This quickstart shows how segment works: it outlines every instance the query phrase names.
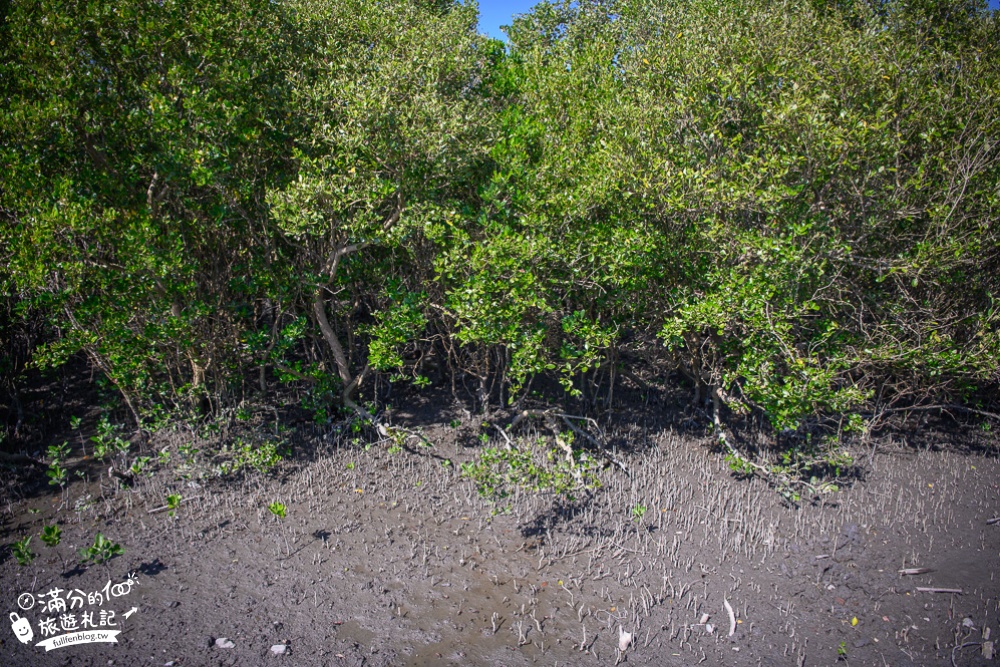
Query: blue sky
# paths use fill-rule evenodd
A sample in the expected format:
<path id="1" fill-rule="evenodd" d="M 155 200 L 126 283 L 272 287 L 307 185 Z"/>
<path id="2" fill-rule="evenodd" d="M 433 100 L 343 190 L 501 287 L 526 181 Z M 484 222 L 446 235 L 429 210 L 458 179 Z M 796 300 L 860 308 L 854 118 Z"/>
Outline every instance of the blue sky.
<path id="1" fill-rule="evenodd" d="M 510 24 L 513 14 L 527 13 L 538 0 L 479 0 L 479 8 L 480 14 L 479 31 L 492 37 L 506 40 L 505 36 L 500 29 L 501 25 Z"/>
<path id="2" fill-rule="evenodd" d="M 514 13 L 527 13 L 538 0 L 479 0 L 479 9 L 480 13 L 479 30 L 491 37 L 502 39 L 507 39 L 500 29 L 500 25 L 509 24 Z M 990 9 L 1000 9 L 1000 0 L 989 0 Z"/>

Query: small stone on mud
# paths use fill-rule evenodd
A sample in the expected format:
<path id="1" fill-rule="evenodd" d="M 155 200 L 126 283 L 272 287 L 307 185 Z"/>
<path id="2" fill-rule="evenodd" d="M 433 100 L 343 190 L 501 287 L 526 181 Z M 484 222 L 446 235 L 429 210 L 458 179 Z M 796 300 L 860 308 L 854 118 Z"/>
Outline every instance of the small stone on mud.
<path id="1" fill-rule="evenodd" d="M 221 648 L 230 649 L 235 647 L 235 644 L 227 638 L 221 637 L 223 638 L 217 638 L 214 643 L 217 647 Z"/>
<path id="2" fill-rule="evenodd" d="M 712 624 L 711 625 L 710 623 L 705 625 L 705 630 L 706 628 L 707 633 L 711 634 L 714 632 L 714 628 Z"/>
<path id="3" fill-rule="evenodd" d="M 699 624 L 706 624 L 710 618 L 710 614 L 703 614 L 700 619 Z"/>
<path id="4" fill-rule="evenodd" d="M 994 649 L 994 641 L 984 641 L 982 647 L 982 653 L 985 659 L 989 660 L 993 659 L 995 654 Z"/>
<path id="5" fill-rule="evenodd" d="M 276 644 L 272 645 L 270 649 L 273 654 L 277 655 L 281 655 L 285 654 L 287 650 L 287 646 L 284 644 Z"/>
<path id="6" fill-rule="evenodd" d="M 962 624 L 965 628 L 970 628 L 974 627 L 974 623 L 972 619 L 968 617 L 967 617 L 963 619 Z"/>
<path id="7" fill-rule="evenodd" d="M 869 644 L 869 640 L 867 638 L 863 638 L 854 642 L 853 645 L 856 648 L 862 648 L 867 645 Z"/>

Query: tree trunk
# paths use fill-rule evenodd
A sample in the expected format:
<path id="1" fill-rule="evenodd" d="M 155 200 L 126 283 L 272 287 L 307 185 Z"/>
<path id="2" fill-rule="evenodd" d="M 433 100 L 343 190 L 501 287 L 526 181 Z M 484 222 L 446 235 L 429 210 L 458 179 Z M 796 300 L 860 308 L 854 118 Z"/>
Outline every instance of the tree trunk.
<path id="1" fill-rule="evenodd" d="M 328 320 L 325 309 L 325 303 L 321 288 L 315 292 L 313 302 L 313 310 L 322 334 L 332 352 L 338 373 L 346 388 L 351 384 L 353 379 L 345 353 L 341 344 Z"/>

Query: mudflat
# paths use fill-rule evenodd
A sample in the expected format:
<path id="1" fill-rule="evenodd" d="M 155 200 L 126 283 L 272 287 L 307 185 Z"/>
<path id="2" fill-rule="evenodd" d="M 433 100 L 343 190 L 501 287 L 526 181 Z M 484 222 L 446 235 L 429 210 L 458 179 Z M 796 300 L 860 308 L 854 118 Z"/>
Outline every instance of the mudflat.
<path id="1" fill-rule="evenodd" d="M 6 549 L 1 571 L 4 610 L 28 619 L 36 635 L 29 646 L 4 633 L 0 663 L 7 665 L 682 665 L 990 665 L 1000 631 L 1000 522 L 1000 462 L 997 447 L 918 446 L 888 439 L 867 451 L 854 452 L 862 473 L 854 483 L 814 501 L 790 504 L 760 479 L 736 479 L 704 434 L 691 433 L 639 406 L 606 426 L 623 469 L 612 466 L 600 472 L 601 487 L 572 498 L 523 492 L 496 506 L 485 502 L 459 468 L 477 455 L 483 420 L 461 415 L 459 408 L 397 413 L 396 420 L 420 431 L 434 446 L 396 449 L 344 429 L 292 428 L 283 434 L 293 452 L 272 471 L 215 477 L 196 437 L 180 431 L 159 433 L 146 446 L 150 452 L 170 451 L 174 465 L 154 466 L 125 484 L 107 477 L 94 462 L 80 459 L 75 468 L 88 471 L 60 493 L 39 472 L 19 467 L 4 472 L 3 541 L 9 544 L 54 523 L 62 528 L 61 542 L 51 549 L 33 538 L 34 562 L 21 567 Z M 118 630 L 116 644 L 102 641 L 43 649 L 41 622 L 53 617 L 52 636 L 66 634 L 47 601 L 65 597 L 68 612 L 116 612 L 103 629 Z M 80 564 L 79 549 L 90 546 L 98 532 L 126 551 L 103 563 Z M 88 594 L 105 590 L 107 600 L 70 609 L 72 591 Z M 285 506 L 283 519 L 269 509 L 274 502 Z"/>

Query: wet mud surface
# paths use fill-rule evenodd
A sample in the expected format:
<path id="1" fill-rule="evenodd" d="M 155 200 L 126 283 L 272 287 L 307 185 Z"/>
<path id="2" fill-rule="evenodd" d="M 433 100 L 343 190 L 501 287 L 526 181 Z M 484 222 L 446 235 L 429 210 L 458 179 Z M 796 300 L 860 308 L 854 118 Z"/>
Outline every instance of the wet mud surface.
<path id="1" fill-rule="evenodd" d="M 20 567 L 6 548 L 0 570 L 3 611 L 30 619 L 38 644 L 50 590 L 91 592 L 134 578 L 128 592 L 89 609 L 113 611 L 118 641 L 45 649 L 21 643 L 4 629 L 0 655 L 2 665 L 616 665 L 992 665 L 987 642 L 1000 640 L 1000 524 L 988 522 L 1000 513 L 1000 464 L 995 446 L 965 453 L 883 444 L 876 452 L 857 452 L 865 477 L 821 502 L 792 508 L 761 481 L 735 479 L 703 439 L 667 426 L 618 425 L 618 441 L 637 445 L 616 452 L 629 474 L 612 467 L 601 472 L 603 488 L 575 499 L 527 495 L 511 499 L 507 512 L 495 514 L 460 474 L 460 463 L 473 459 L 479 424 L 437 416 L 434 424 L 409 416 L 436 447 L 391 452 L 386 443 L 366 445 L 349 432 L 318 437 L 292 432 L 286 438 L 302 440 L 294 456 L 268 475 L 254 473 L 223 480 L 200 477 L 196 454 L 187 466 L 165 466 L 123 488 L 92 466 L 88 480 L 74 479 L 64 494 L 26 480 L 26 471 L 5 472 L 2 535 L 4 545 L 31 533 L 35 562 Z M 97 531 L 125 547 L 125 553 L 104 564 L 78 565 L 78 550 L 91 544 Z M 190 438 L 176 432 L 155 437 L 150 451 L 166 447 L 177 462 Z M 50 549 L 36 538 L 42 527 L 56 522 L 62 527 L 62 543 Z M 163 508 L 170 493 L 184 498 L 173 514 Z M 267 509 L 273 501 L 288 507 L 283 520 Z M 18 607 L 24 592 L 37 599 L 33 608 Z"/>

